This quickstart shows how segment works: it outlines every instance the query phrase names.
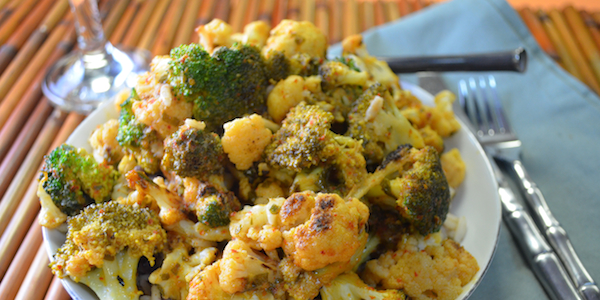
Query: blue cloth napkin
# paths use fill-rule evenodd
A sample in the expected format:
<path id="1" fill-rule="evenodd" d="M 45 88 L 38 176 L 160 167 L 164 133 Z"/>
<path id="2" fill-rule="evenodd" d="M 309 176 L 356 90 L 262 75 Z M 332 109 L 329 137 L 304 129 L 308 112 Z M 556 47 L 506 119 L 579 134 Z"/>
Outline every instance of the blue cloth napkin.
<path id="1" fill-rule="evenodd" d="M 454 0 L 429 7 L 395 22 L 368 31 L 363 34 L 365 43 L 370 53 L 377 56 L 449 55 L 503 51 L 523 47 L 527 50 L 529 58 L 527 71 L 523 74 L 504 72 L 493 72 L 499 87 L 499 93 L 510 122 L 523 144 L 522 161 L 533 179 L 541 189 L 553 213 L 567 231 L 576 250 L 587 269 L 596 281 L 600 280 L 600 240 L 597 235 L 600 228 L 599 207 L 600 185 L 600 98 L 582 83 L 563 70 L 543 52 L 519 16 L 505 0 Z M 520 253 L 509 231 L 502 225 L 500 238 L 494 259 L 485 277 L 470 299 L 547 299 L 546 294 Z M 442 74 L 447 86 L 456 93 L 458 80 L 478 74 L 465 72 L 449 73 Z M 330 47 L 330 55 L 340 54 L 340 44 Z M 402 80 L 416 83 L 415 75 L 401 75 Z"/>

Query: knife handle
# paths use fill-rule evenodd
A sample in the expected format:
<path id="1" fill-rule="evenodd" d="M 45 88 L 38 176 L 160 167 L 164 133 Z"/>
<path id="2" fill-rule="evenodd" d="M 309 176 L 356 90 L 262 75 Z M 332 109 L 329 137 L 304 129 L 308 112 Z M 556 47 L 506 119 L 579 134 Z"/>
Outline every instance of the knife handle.
<path id="1" fill-rule="evenodd" d="M 498 189 L 503 207 L 503 218 L 508 227 L 522 251 L 526 256 L 536 276 L 549 296 L 555 300 L 578 299 L 582 299 L 575 289 L 558 258 L 541 234 L 539 230 L 529 215 L 516 200 L 512 191 L 504 181 Z"/>
<path id="2" fill-rule="evenodd" d="M 479 54 L 474 54 L 458 56 L 431 56 L 409 57 L 379 57 L 380 60 L 386 61 L 393 72 L 398 73 L 411 73 L 425 71 L 434 71 L 438 72 L 449 71 L 512 71 L 521 73 L 525 71 L 527 63 L 527 55 L 525 49 L 520 48 L 510 51 Z"/>
<path id="3" fill-rule="evenodd" d="M 540 226 L 541 231 L 545 234 L 550 244 L 564 265 L 576 287 L 588 300 L 595 299 L 600 299 L 600 292 L 596 284 L 580 260 L 571 243 L 567 233 L 557 220 L 553 216 L 549 208 L 541 191 L 531 179 L 520 160 L 516 160 L 511 163 L 514 174 L 518 177 L 520 186 L 524 194 L 525 198 Z"/>
<path id="4" fill-rule="evenodd" d="M 516 198 L 504 175 L 498 166 L 490 153 L 489 149 L 484 148 L 488 157 L 498 185 L 498 192 L 502 206 L 502 213 L 503 219 L 532 268 L 536 276 L 549 296 L 554 300 L 567 299 L 582 299 L 576 290 L 573 284 L 553 250 L 543 236 L 531 217 Z"/>

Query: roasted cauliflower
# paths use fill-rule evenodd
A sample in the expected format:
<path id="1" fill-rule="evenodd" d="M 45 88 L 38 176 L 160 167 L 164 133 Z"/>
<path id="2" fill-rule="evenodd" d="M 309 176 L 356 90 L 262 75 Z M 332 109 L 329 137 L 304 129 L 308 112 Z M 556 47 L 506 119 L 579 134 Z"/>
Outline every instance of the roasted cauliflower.
<path id="1" fill-rule="evenodd" d="M 286 57 L 290 58 L 296 54 L 303 53 L 312 57 L 325 58 L 327 47 L 327 38 L 315 25 L 307 21 L 299 22 L 291 20 L 282 20 L 276 27 L 272 29 L 264 47 L 262 49 L 263 55 L 268 58 L 272 50 L 275 51 L 283 52 Z"/>
<path id="2" fill-rule="evenodd" d="M 418 246 L 418 237 L 408 236 L 400 242 L 396 251 L 391 251 L 383 254 L 378 259 L 367 262 L 366 267 L 361 276 L 367 283 L 376 285 L 386 289 L 401 289 L 412 299 L 455 299 L 462 291 L 462 287 L 470 281 L 479 269 L 477 262 L 465 249 L 452 240 L 446 239 L 439 245 L 430 245 L 421 250 Z"/>
<path id="3" fill-rule="evenodd" d="M 260 115 L 253 114 L 251 116 L 235 119 L 223 125 L 224 133 L 221 139 L 224 152 L 228 155 L 230 161 L 235 164 L 236 168 L 240 170 L 247 170 L 255 162 L 260 160 L 263 154 L 265 148 L 271 141 L 272 133 L 265 125 L 265 121 Z"/>
<path id="4" fill-rule="evenodd" d="M 283 249 L 287 256 L 291 258 L 295 264 L 305 270 L 315 270 L 337 262 L 348 262 L 359 248 L 363 239 L 367 237 L 365 228 L 369 213 L 366 205 L 356 199 L 345 200 L 335 194 L 316 194 L 312 192 L 294 193 L 288 197 L 279 211 L 283 232 Z"/>

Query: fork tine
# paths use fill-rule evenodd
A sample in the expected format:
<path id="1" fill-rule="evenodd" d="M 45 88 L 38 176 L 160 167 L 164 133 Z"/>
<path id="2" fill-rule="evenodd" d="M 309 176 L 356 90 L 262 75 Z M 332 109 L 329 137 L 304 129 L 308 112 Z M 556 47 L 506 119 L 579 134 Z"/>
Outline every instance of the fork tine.
<path id="1" fill-rule="evenodd" d="M 478 127 L 477 136 L 483 136 L 487 130 L 484 118 L 484 114 L 482 110 L 481 95 L 480 90 L 475 79 L 471 77 L 468 79 L 469 83 L 469 88 L 471 97 L 468 97 L 469 100 L 466 105 L 471 106 L 471 111 L 473 115 L 473 119 L 475 120 L 474 124 Z"/>
<path id="2" fill-rule="evenodd" d="M 474 114 L 472 110 L 472 105 L 470 104 L 472 100 L 470 100 L 470 94 L 468 90 L 467 84 L 465 80 L 460 80 L 459 83 L 459 100 L 462 108 L 465 113 L 473 126 L 476 126 L 476 122 Z"/>
<path id="3" fill-rule="evenodd" d="M 477 114 L 474 97 L 475 97 L 474 92 L 470 91 L 466 80 L 459 80 L 459 100 L 462 108 L 465 113 L 469 119 L 471 124 L 477 129 L 479 128 L 479 124 L 477 118 Z"/>
<path id="4" fill-rule="evenodd" d="M 504 113 L 498 94 L 496 86 L 496 81 L 493 75 L 489 75 L 488 78 L 490 93 L 494 103 L 493 104 L 494 107 L 493 114 L 497 123 L 498 128 L 498 132 L 501 134 L 511 132 L 510 126 L 509 126 Z"/>
<path id="5" fill-rule="evenodd" d="M 486 81 L 486 80 L 483 76 L 479 76 L 479 85 L 481 92 L 483 102 L 482 104 L 483 108 L 483 112 L 479 111 L 485 120 L 483 121 L 484 127 L 484 134 L 487 134 L 491 136 L 495 134 L 497 129 L 494 116 L 491 108 L 489 90 L 489 86 Z"/>

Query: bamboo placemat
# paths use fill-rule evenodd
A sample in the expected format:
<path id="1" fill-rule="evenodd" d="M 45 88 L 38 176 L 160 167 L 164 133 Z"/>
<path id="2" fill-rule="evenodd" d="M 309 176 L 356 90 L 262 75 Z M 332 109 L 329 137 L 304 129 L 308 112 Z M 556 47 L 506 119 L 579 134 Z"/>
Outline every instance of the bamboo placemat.
<path id="1" fill-rule="evenodd" d="M 51 274 L 38 223 L 39 201 L 36 195 L 37 176 L 44 154 L 64 142 L 85 116 L 53 108 L 42 94 L 40 84 L 48 66 L 73 49 L 76 40 L 73 23 L 67 0 L 0 0 L 0 173 L 5 177 L 0 182 L 0 299 L 70 299 L 58 280 Z M 181 44 L 198 41 L 194 28 L 215 18 L 226 20 L 239 32 L 250 21 L 265 20 L 274 26 L 283 19 L 306 20 L 313 22 L 328 35 L 330 43 L 339 42 L 345 37 L 388 22 L 395 21 L 433 4 L 429 1 L 417 0 L 181 0 L 100 0 L 100 8 L 106 35 L 112 43 L 147 49 L 154 55 L 167 54 L 171 48 Z M 545 11 L 529 8 L 518 8 L 519 13 L 543 49 L 569 72 L 600 94 L 600 12 L 579 11 L 570 6 L 560 10 L 556 9 Z"/>

